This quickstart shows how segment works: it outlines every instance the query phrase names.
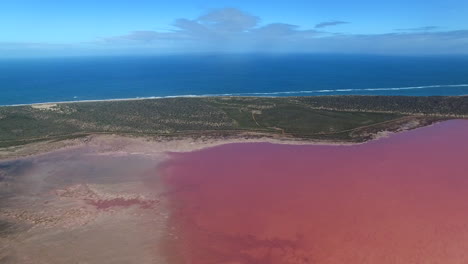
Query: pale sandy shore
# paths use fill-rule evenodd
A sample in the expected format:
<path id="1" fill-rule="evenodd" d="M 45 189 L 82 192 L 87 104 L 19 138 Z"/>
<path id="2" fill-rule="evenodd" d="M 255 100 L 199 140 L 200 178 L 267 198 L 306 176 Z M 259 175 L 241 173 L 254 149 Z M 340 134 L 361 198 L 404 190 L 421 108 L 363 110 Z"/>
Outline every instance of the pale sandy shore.
<path id="1" fill-rule="evenodd" d="M 45 154 L 59 150 L 63 150 L 78 149 L 84 147 L 91 147 L 97 151 L 103 153 L 112 153 L 147 154 L 147 155 L 164 153 L 165 152 L 189 152 L 222 145 L 236 143 L 266 143 L 296 145 L 323 145 L 346 146 L 354 145 L 363 143 L 354 143 L 334 141 L 323 141 L 276 137 L 271 137 L 252 134 L 244 135 L 246 136 L 226 137 L 228 138 L 216 137 L 205 137 L 193 138 L 189 137 L 173 138 L 158 138 L 136 137 L 113 135 L 93 135 L 82 138 L 57 141 L 47 141 L 5 148 L 0 149 L 0 160 L 11 160 L 23 157 Z M 387 136 L 387 133 L 381 133 L 375 136 L 376 139 Z"/>
<path id="2" fill-rule="evenodd" d="M 205 95 L 191 95 L 169 96 L 155 96 L 147 97 L 125 98 L 103 99 L 76 100 L 68 101 L 45 102 L 35 103 L 22 104 L 4 105 L 0 105 L 0 107 L 19 106 L 30 106 L 40 108 L 43 106 L 47 107 L 54 106 L 58 104 L 79 103 L 105 102 L 122 101 L 130 101 L 153 100 L 157 99 L 180 98 L 194 98 L 217 97 L 239 97 L 234 95 L 228 94 L 209 94 Z"/>

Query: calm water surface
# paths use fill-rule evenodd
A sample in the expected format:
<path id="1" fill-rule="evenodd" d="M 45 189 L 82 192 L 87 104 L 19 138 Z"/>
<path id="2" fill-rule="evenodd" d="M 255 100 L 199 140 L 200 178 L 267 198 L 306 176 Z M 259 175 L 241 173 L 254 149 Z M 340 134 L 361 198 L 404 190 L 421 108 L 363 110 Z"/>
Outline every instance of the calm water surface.
<path id="1" fill-rule="evenodd" d="M 232 144 L 191 153 L 173 154 L 162 170 L 168 187 L 172 189 L 170 198 L 172 211 L 171 224 L 176 237 L 169 241 L 167 252 L 172 252 L 172 263 L 266 263 L 314 263 L 318 264 L 341 263 L 355 264 L 374 263 L 467 263 L 468 257 L 468 120 L 447 122 L 396 135 L 386 139 L 356 146 L 298 146 L 263 144 Z"/>
<path id="2" fill-rule="evenodd" d="M 339 55 L 294 55 L 274 56 L 247 54 L 244 55 L 212 55 L 133 57 L 119 57 L 32 59 L 20 59 L 0 60 L 0 105 L 82 100 L 193 95 L 297 96 L 302 95 L 324 95 L 347 94 L 378 95 L 468 95 L 468 56 L 406 57 Z"/>

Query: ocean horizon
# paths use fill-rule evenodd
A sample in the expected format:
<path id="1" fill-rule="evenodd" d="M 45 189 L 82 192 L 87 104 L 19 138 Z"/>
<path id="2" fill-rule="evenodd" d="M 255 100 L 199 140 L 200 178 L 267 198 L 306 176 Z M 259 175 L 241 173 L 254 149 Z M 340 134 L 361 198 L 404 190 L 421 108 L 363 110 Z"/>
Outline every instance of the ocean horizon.
<path id="1" fill-rule="evenodd" d="M 13 59 L 0 59 L 0 105 L 11 105 L 56 102 L 182 97 L 213 96 L 304 96 L 327 95 L 396 95 L 419 96 L 456 96 L 468 94 L 468 56 L 432 56 L 420 57 L 353 55 L 263 55 L 253 54 L 219 55 L 181 55 L 142 57 L 88 57 Z"/>

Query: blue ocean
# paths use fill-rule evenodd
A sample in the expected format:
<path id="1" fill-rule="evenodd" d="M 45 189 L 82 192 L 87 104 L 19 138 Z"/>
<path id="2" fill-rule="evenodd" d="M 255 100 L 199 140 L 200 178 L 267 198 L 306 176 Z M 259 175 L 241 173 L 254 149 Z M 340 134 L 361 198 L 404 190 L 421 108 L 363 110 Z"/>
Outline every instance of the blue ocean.
<path id="1" fill-rule="evenodd" d="M 230 95 L 249 96 L 305 96 L 328 95 L 414 95 L 422 96 L 443 95 L 468 95 L 468 57 L 442 56 L 425 57 L 341 55 L 247 55 L 205 55 L 134 57 L 92 57 L 70 58 L 0 59 L 0 105 L 28 104 L 32 103 L 132 98 L 150 98 L 178 96 Z"/>

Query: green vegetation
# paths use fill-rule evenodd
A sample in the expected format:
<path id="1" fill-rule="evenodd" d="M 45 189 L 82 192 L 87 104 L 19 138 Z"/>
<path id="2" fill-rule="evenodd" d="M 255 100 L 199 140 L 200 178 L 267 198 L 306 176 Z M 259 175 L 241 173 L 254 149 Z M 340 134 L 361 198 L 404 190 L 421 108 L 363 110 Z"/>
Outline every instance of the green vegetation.
<path id="1" fill-rule="evenodd" d="M 353 110 L 368 112 L 387 112 L 407 114 L 432 115 L 439 116 L 464 117 L 468 117 L 468 97 L 464 96 L 444 97 L 440 96 L 424 97 L 387 96 L 325 96 L 323 97 L 306 97 L 296 98 L 302 103 L 312 106 L 316 108 L 320 108 L 340 110 L 344 111 Z"/>
<path id="2" fill-rule="evenodd" d="M 326 96 L 316 97 L 255 98 L 251 97 L 227 97 L 181 98 L 143 100 L 70 103 L 26 106 L 0 107 L 0 147 L 4 147 L 46 140 L 59 140 L 99 133 L 108 133 L 151 136 L 174 136 L 185 135 L 196 136 L 243 135 L 253 132 L 271 136 L 276 136 L 351 141 L 361 141 L 369 139 L 373 133 L 384 130 L 399 130 L 403 126 L 410 128 L 421 126 L 442 119 L 458 117 L 468 117 L 468 97 L 396 97 L 374 96 Z"/>

